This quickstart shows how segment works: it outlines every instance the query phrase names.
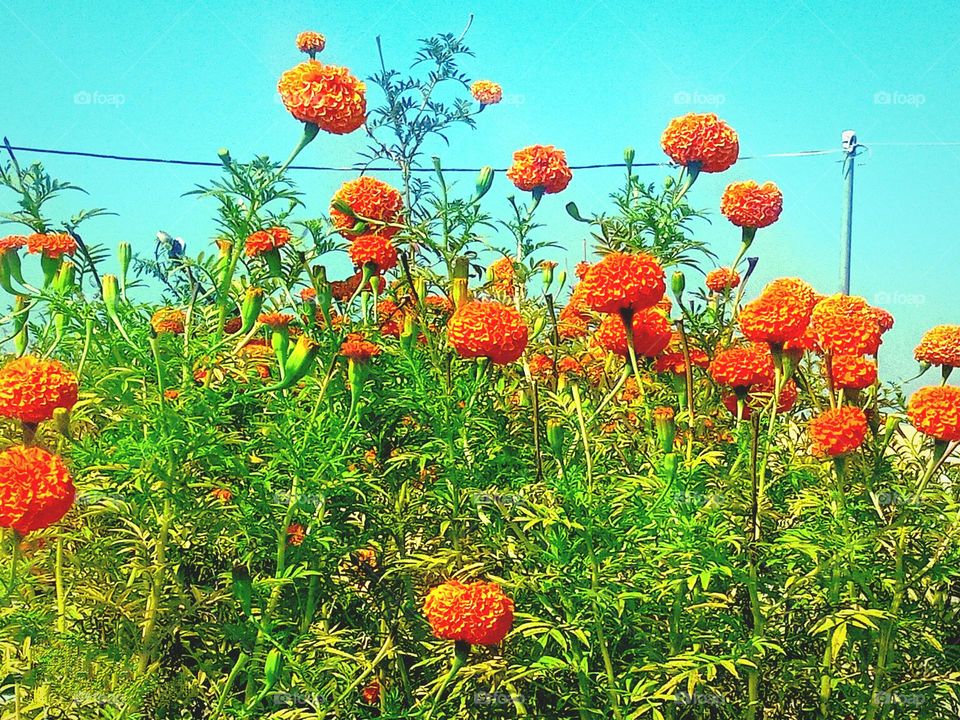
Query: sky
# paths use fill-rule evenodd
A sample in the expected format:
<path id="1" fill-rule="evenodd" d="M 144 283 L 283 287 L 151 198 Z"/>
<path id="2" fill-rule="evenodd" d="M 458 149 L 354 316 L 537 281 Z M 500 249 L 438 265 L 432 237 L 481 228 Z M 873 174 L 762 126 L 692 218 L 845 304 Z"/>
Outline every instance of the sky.
<path id="1" fill-rule="evenodd" d="M 375 36 L 381 36 L 387 65 L 404 69 L 422 37 L 440 32 L 459 33 L 474 14 L 466 41 L 476 55 L 462 63 L 468 77 L 497 80 L 504 88 L 505 101 L 482 112 L 476 130 L 455 129 L 450 144 L 427 147 L 449 166 L 509 165 L 513 150 L 539 142 L 563 148 L 572 165 L 621 161 L 624 147 L 634 147 L 638 162 L 664 160 L 658 137 L 671 117 L 689 112 L 716 112 L 738 131 L 743 157 L 840 147 L 841 131 L 853 128 L 866 148 L 856 167 L 852 292 L 890 310 L 897 319 L 881 350 L 881 374 L 892 381 L 915 375 L 912 350 L 924 330 L 939 323 L 960 323 L 956 270 L 960 257 L 957 224 L 948 213 L 960 189 L 960 129 L 955 120 L 960 101 L 960 4 L 940 1 L 901 6 L 813 0 L 727 3 L 669 1 L 553 0 L 549 3 L 490 0 L 324 2 L 101 1 L 97 2 L 0 0 L 0 22 L 6 42 L 0 73 L 0 133 L 18 146 L 214 161 L 220 146 L 242 161 L 261 153 L 282 161 L 299 138 L 301 127 L 284 109 L 275 90 L 280 73 L 302 60 L 292 42 L 299 31 L 313 28 L 328 38 L 322 61 L 344 65 L 364 79 L 378 69 Z M 801 276 L 825 294 L 837 290 L 842 185 L 839 153 L 809 157 L 744 159 L 724 174 L 700 176 L 688 199 L 711 216 L 694 229 L 726 263 L 736 254 L 740 233 L 718 213 L 724 185 L 742 179 L 774 180 L 784 193 L 781 221 L 759 232 L 751 253 L 760 256 L 753 287 L 777 276 Z M 113 247 L 122 239 L 149 254 L 158 229 L 186 239 L 189 253 L 212 248 L 214 204 L 182 193 L 216 176 L 216 169 L 144 164 L 17 153 L 21 162 L 40 159 L 54 176 L 73 181 L 91 194 L 71 197 L 62 210 L 102 205 L 118 215 L 93 220 L 83 228 L 85 240 Z M 564 193 L 546 198 L 537 216 L 547 225 L 537 232 L 568 249 L 557 256 L 571 264 L 582 258 L 583 227 L 563 212 L 564 203 L 574 200 L 584 214 L 609 209 L 608 196 L 622 181 L 618 170 L 581 170 Z M 350 136 L 321 135 L 297 160 L 305 164 L 350 165 L 364 144 L 360 132 Z M 307 207 L 304 218 L 323 214 L 335 189 L 352 173 L 296 172 Z M 512 185 L 499 175 L 484 207 L 504 218 Z M 641 168 L 642 179 L 659 183 L 669 168 Z M 12 211 L 13 195 L 0 189 L 0 210 Z M 369 88 L 368 103 L 378 104 L 376 90 Z"/>

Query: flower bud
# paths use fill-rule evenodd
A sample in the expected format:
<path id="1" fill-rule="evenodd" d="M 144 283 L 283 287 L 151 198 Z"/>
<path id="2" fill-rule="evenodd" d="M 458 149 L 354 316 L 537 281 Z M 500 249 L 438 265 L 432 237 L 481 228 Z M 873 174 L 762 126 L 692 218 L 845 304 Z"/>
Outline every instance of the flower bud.
<path id="1" fill-rule="evenodd" d="M 673 449 L 676 432 L 676 426 L 674 420 L 674 413 L 673 408 L 662 406 L 656 408 L 653 412 L 654 423 L 658 439 L 661 449 L 664 453 L 670 453 Z"/>
<path id="2" fill-rule="evenodd" d="M 455 262 L 452 282 L 451 293 L 455 307 L 458 308 L 462 305 L 467 302 L 469 295 L 468 287 L 469 265 L 469 260 L 464 257 L 458 257 Z"/>
<path id="3" fill-rule="evenodd" d="M 278 648 L 272 648 L 268 654 L 265 663 L 264 672 L 265 682 L 267 689 L 273 688 L 279 678 L 282 662 L 282 656 Z"/>
<path id="4" fill-rule="evenodd" d="M 29 309 L 28 298 L 18 294 L 15 298 L 13 310 L 14 345 L 18 355 L 23 355 L 27 348 L 29 332 L 28 320 L 29 316 Z"/>
<path id="5" fill-rule="evenodd" d="M 59 269 L 60 263 L 60 258 L 54 258 L 49 256 L 44 252 L 41 256 L 41 266 L 44 278 L 43 288 L 45 288 L 50 286 Z"/>
<path id="6" fill-rule="evenodd" d="M 676 271 L 672 274 L 671 281 L 671 289 L 678 303 L 682 303 L 682 297 L 685 287 L 685 275 L 680 271 Z"/>
<path id="7" fill-rule="evenodd" d="M 559 420 L 547 420 L 546 429 L 548 442 L 554 455 L 559 458 L 563 456 L 564 440 L 565 432 L 564 425 Z"/>
<path id="8" fill-rule="evenodd" d="M 58 273 L 54 281 L 53 289 L 59 294 L 64 295 L 68 294 L 75 287 L 76 267 L 72 262 L 65 260 L 61 265 Z"/>
<path id="9" fill-rule="evenodd" d="M 560 270 L 557 275 L 558 285 L 558 293 L 564 288 L 567 277 L 567 270 Z"/>
<path id="10" fill-rule="evenodd" d="M 225 167 L 231 165 L 232 159 L 229 151 L 226 147 L 222 147 L 218 149 L 217 154 L 219 158 Z"/>
<path id="11" fill-rule="evenodd" d="M 627 167 L 628 173 L 632 172 L 632 168 L 635 158 L 635 150 L 631 147 L 627 147 L 624 152 L 624 161 Z"/>
<path id="12" fill-rule="evenodd" d="M 314 341 L 305 335 L 301 335 L 285 363 L 284 385 L 288 387 L 303 378 L 311 370 L 319 350 L 319 345 Z"/>
<path id="13" fill-rule="evenodd" d="M 476 180 L 476 191 L 473 199 L 476 201 L 482 198 L 491 188 L 495 173 L 494 169 L 489 166 L 484 166 L 480 171 Z"/>
<path id="14" fill-rule="evenodd" d="M 549 261 L 542 262 L 542 275 L 544 292 L 548 292 L 553 282 L 554 274 L 554 268 L 556 267 L 556 263 Z"/>
<path id="15" fill-rule="evenodd" d="M 543 314 L 537 316 L 534 322 L 532 330 L 532 337 L 537 337 L 542 331 L 546 325 L 547 319 Z"/>
<path id="16" fill-rule="evenodd" d="M 246 293 L 241 308 L 241 313 L 242 325 L 239 331 L 239 335 L 244 335 L 252 329 L 259 315 L 263 305 L 264 299 L 264 293 L 263 289 L 251 286 L 247 288 Z"/>
<path id="17" fill-rule="evenodd" d="M 126 292 L 127 277 L 132 256 L 132 250 L 129 242 L 123 241 L 118 244 L 118 257 L 120 268 L 120 272 L 119 281 L 122 294 L 125 298 Z"/>
<path id="18" fill-rule="evenodd" d="M 118 307 L 119 297 L 118 282 L 116 276 L 110 274 L 102 276 L 102 295 L 107 314 L 118 323 Z"/>

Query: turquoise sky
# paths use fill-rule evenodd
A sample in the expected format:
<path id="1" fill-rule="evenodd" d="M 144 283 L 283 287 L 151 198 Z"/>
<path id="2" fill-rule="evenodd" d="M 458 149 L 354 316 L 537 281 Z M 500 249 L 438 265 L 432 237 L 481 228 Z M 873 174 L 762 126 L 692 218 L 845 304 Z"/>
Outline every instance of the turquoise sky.
<path id="1" fill-rule="evenodd" d="M 323 58 L 365 77 L 376 69 L 375 35 L 382 35 L 388 64 L 404 67 L 421 37 L 441 31 L 460 32 L 471 12 L 476 16 L 467 40 L 477 55 L 463 67 L 471 77 L 501 82 L 508 99 L 480 116 L 479 129 L 454 132 L 451 148 L 434 147 L 448 165 L 509 165 L 512 151 L 535 142 L 565 148 L 570 163 L 617 162 L 628 144 L 636 148 L 638 161 L 662 161 L 659 134 L 672 115 L 715 110 L 739 131 L 744 156 L 838 147 L 842 130 L 853 127 L 870 150 L 857 167 L 853 291 L 891 310 L 898 320 L 881 350 L 881 365 L 890 380 L 914 375 L 913 346 L 929 325 L 960 322 L 956 270 L 960 256 L 954 212 L 960 151 L 956 115 L 960 102 L 960 3 L 931 2 L 896 10 L 884 4 L 819 2 L 748 3 L 571 1 L 524 3 L 489 0 L 433 2 L 131 2 L 114 0 L 91 3 L 0 0 L 0 21 L 6 41 L 0 72 L 0 131 L 16 145 L 216 161 L 216 148 L 226 145 L 239 160 L 261 152 L 282 160 L 298 138 L 301 126 L 288 116 L 274 92 L 279 73 L 301 60 L 292 43 L 299 30 L 316 29 L 328 37 Z M 722 258 L 732 259 L 740 236 L 716 209 L 725 183 L 738 179 L 775 180 L 786 196 L 781 221 L 758 235 L 759 281 L 782 275 L 802 275 L 823 292 L 836 291 L 841 193 L 839 155 L 743 161 L 721 176 L 703 176 L 692 192 L 692 202 L 713 214 L 698 230 Z M 210 246 L 212 205 L 180 194 L 213 175 L 214 169 L 148 165 L 76 158 L 44 157 L 50 172 L 86 187 L 91 198 L 71 201 L 107 207 L 120 215 L 90 222 L 84 237 L 113 246 L 122 238 L 145 252 L 159 229 L 186 238 L 190 253 Z M 620 176 L 606 171 L 578 171 L 566 192 L 544 201 L 542 234 L 570 248 L 571 260 L 579 259 L 583 228 L 565 216 L 562 205 L 574 199 L 584 212 L 600 209 Z M 362 144 L 360 133 L 346 137 L 322 135 L 300 158 L 310 164 L 349 164 Z M 324 212 L 333 191 L 348 175 L 298 172 L 311 217 Z M 500 176 L 487 207 L 505 217 L 509 181 Z M 643 176 L 658 181 L 666 170 L 653 168 Z M 0 206 L 10 210 L 10 194 L 2 193 Z"/>

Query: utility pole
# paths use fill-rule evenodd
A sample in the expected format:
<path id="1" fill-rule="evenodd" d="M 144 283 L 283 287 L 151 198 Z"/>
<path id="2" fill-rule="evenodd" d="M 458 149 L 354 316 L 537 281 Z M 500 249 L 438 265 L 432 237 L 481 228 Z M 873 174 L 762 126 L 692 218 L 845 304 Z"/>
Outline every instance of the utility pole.
<path id="1" fill-rule="evenodd" d="M 840 293 L 849 294 L 850 290 L 852 232 L 853 190 L 855 161 L 858 145 L 856 134 L 854 130 L 844 130 L 842 134 L 843 163 L 842 167 L 843 183 L 843 197 L 841 231 L 840 266 Z"/>

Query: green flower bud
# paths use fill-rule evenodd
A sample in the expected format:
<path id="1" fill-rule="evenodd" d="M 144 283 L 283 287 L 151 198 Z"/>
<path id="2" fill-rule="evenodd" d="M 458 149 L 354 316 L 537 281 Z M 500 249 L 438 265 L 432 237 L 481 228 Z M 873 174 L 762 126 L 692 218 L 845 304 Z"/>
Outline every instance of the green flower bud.
<path id="1" fill-rule="evenodd" d="M 248 287 L 241 308 L 241 313 L 242 325 L 239 333 L 243 335 L 249 332 L 253 327 L 261 311 L 264 301 L 264 293 L 263 289 L 255 287 Z"/>
<path id="2" fill-rule="evenodd" d="M 268 689 L 273 687 L 279 678 L 282 665 L 282 656 L 278 648 L 273 648 L 268 654 L 265 663 L 264 672 L 265 682 Z"/>
<path id="3" fill-rule="evenodd" d="M 284 385 L 288 387 L 302 379 L 311 369 L 319 351 L 319 345 L 314 341 L 305 335 L 301 335 L 285 363 Z"/>
<path id="4" fill-rule="evenodd" d="M 671 289 L 678 303 L 682 303 L 682 297 L 685 287 L 685 275 L 680 271 L 675 271 L 671 278 Z"/>
<path id="5" fill-rule="evenodd" d="M 120 269 L 119 281 L 122 295 L 125 297 L 126 293 L 127 278 L 132 256 L 132 250 L 129 242 L 121 241 L 118 246 L 118 257 Z"/>
<path id="6" fill-rule="evenodd" d="M 474 201 L 481 199 L 491 188 L 495 173 L 494 169 L 489 166 L 484 166 L 480 171 L 476 180 L 476 191 L 474 195 Z"/>
<path id="7" fill-rule="evenodd" d="M 565 430 L 564 426 L 559 420 L 547 420 L 546 427 L 548 442 L 554 455 L 559 458 L 563 456 Z"/>

